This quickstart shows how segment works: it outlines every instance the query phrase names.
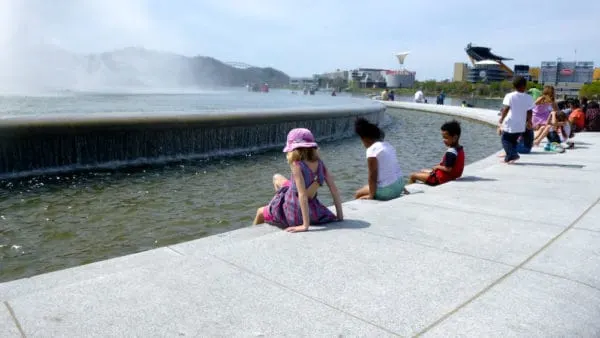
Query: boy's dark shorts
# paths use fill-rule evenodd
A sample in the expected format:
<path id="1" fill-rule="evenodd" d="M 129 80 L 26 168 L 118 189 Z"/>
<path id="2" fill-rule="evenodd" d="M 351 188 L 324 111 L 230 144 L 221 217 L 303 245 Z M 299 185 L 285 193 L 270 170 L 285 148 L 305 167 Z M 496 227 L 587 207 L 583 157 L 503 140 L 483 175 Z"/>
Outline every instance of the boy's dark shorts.
<path id="1" fill-rule="evenodd" d="M 550 143 L 561 143 L 561 140 L 559 135 L 556 131 L 552 131 L 548 133 L 547 138 Z"/>

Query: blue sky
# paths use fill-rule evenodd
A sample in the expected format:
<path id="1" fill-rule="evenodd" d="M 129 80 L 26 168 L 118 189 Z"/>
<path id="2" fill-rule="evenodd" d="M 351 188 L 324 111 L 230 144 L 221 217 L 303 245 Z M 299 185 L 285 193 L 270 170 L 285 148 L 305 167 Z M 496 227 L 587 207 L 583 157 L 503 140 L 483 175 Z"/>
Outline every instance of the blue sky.
<path id="1" fill-rule="evenodd" d="M 66 49 L 82 53 L 99 52 L 130 46 L 137 46 L 189 55 L 207 55 L 226 61 L 237 61 L 259 66 L 273 66 L 293 76 L 306 76 L 339 68 L 370 67 L 396 68 L 395 52 L 411 51 L 405 62 L 406 68 L 417 71 L 418 80 L 451 78 L 454 61 L 468 62 L 464 49 L 468 42 L 492 47 L 497 54 L 514 58 L 517 63 L 537 65 L 544 60 L 566 59 L 589 60 L 600 63 L 600 35 L 598 19 L 600 0 L 501 1 L 441 0 L 381 0 L 377 2 L 346 0 L 94 0 L 2 0 L 0 6 L 0 43 L 13 39 L 54 43 Z"/>

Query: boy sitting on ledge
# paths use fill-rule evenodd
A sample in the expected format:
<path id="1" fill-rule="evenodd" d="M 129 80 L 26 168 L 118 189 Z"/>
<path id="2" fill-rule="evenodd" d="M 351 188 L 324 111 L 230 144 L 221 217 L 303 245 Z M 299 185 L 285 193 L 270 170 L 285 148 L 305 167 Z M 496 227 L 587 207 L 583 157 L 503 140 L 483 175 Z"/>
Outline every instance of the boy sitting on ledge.
<path id="1" fill-rule="evenodd" d="M 448 148 L 442 158 L 440 164 L 435 166 L 431 169 L 424 169 L 419 172 L 412 173 L 408 183 L 412 184 L 419 181 L 431 186 L 435 186 L 441 184 L 454 180 L 461 177 L 464 169 L 465 157 L 463 148 L 459 143 L 461 132 L 460 123 L 454 120 L 449 122 L 444 123 L 441 128 L 441 132 L 444 143 Z"/>

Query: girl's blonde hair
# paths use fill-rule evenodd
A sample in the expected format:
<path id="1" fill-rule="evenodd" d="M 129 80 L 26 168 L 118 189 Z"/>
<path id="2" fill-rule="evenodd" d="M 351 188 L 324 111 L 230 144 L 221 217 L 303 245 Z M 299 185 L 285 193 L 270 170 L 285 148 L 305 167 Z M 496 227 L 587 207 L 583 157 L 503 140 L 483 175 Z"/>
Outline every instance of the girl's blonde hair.
<path id="1" fill-rule="evenodd" d="M 288 163 L 291 164 L 297 161 L 304 161 L 313 162 L 319 160 L 319 154 L 317 148 L 296 148 L 296 149 L 287 153 L 286 156 Z"/>
<path id="2" fill-rule="evenodd" d="M 544 86 L 542 94 L 544 98 L 543 103 L 551 103 L 555 102 L 555 91 L 553 86 L 547 85 L 545 86 Z"/>

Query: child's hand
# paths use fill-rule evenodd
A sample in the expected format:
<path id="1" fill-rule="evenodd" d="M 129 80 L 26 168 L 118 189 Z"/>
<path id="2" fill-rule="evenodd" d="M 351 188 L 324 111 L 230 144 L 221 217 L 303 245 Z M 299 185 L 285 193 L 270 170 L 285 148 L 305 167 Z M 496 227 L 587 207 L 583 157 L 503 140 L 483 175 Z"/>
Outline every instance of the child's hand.
<path id="1" fill-rule="evenodd" d="M 498 126 L 497 129 L 497 133 L 500 137 L 502 134 L 502 130 L 500 126 Z"/>
<path id="2" fill-rule="evenodd" d="M 288 232 L 293 232 L 291 233 L 299 232 L 303 232 L 308 230 L 308 226 L 301 225 L 299 226 L 295 226 L 286 228 L 285 231 Z"/>

